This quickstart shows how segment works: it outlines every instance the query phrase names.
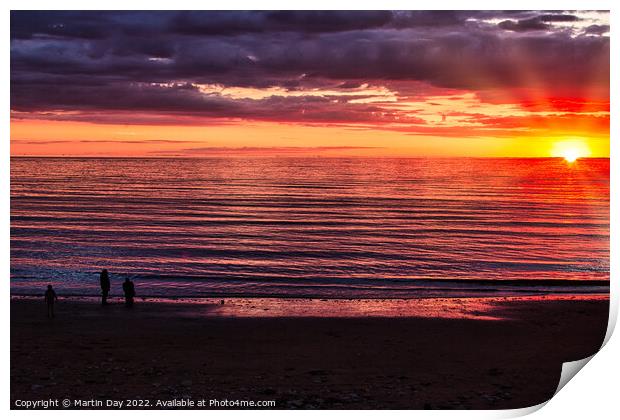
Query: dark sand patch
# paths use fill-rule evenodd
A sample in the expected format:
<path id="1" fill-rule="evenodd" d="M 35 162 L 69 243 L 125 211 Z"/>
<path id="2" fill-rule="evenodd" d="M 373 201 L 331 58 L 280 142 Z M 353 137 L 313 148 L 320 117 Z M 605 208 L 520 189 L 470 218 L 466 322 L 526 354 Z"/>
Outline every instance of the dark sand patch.
<path id="1" fill-rule="evenodd" d="M 599 348 L 605 335 L 609 303 L 605 297 L 558 297 L 411 300 L 407 302 L 347 301 L 344 317 L 330 317 L 327 308 L 344 307 L 339 301 L 299 299 L 295 302 L 281 299 L 228 299 L 223 307 L 218 301 L 140 302 L 131 310 L 118 303 L 103 308 L 92 302 L 65 300 L 58 302 L 56 320 L 45 319 L 45 306 L 39 301 L 16 299 L 11 300 L 11 400 L 54 398 L 130 398 L 167 399 L 184 397 L 212 399 L 276 400 L 276 408 L 399 408 L 410 409 L 437 408 L 522 408 L 550 399 L 558 383 L 562 362 L 589 356 Z M 367 316 L 356 315 L 355 305 Z M 384 307 L 397 308 L 392 313 Z"/>

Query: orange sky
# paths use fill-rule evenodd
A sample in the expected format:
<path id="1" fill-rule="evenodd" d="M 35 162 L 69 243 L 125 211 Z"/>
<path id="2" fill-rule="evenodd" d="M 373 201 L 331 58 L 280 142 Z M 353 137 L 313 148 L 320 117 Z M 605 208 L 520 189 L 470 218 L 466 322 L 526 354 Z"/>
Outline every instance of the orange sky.
<path id="1" fill-rule="evenodd" d="M 575 136 L 566 133 L 541 137 L 446 137 L 415 135 L 385 130 L 357 129 L 346 127 L 320 127 L 270 123 L 238 123 L 233 125 L 199 126 L 112 125 L 71 122 L 34 121 L 12 121 L 11 126 L 11 156 L 27 155 L 50 156 L 70 155 L 89 156 L 149 156 L 233 154 L 253 154 L 266 155 L 299 153 L 317 155 L 421 156 L 503 156 L 528 157 L 557 155 L 557 145 L 578 141 L 587 145 L 588 155 L 595 157 L 609 157 L 609 137 L 602 133 L 596 137 L 588 133 L 579 133 Z M 338 147 L 334 147 L 333 139 L 337 139 Z"/>
<path id="2" fill-rule="evenodd" d="M 581 144 L 582 154 L 595 157 L 609 157 L 609 112 L 606 108 L 581 111 L 535 110 L 516 104 L 483 104 L 472 93 L 443 98 L 426 98 L 424 102 L 381 103 L 406 113 L 408 108 L 416 108 L 416 117 L 424 120 L 424 124 L 402 124 L 395 122 L 376 124 L 332 124 L 256 121 L 237 119 L 206 120 L 198 118 L 180 118 L 179 124 L 167 121 L 164 125 L 152 123 L 122 124 L 39 119 L 35 116 L 13 118 L 11 122 L 11 152 L 12 156 L 29 155 L 134 156 L 169 156 L 173 155 L 194 156 L 232 154 L 255 154 L 264 155 L 287 154 L 387 156 L 512 156 L 516 157 L 557 156 L 563 145 L 576 142 Z M 483 115 L 484 121 L 499 120 L 490 127 L 469 118 L 472 107 L 476 108 L 475 115 Z"/>

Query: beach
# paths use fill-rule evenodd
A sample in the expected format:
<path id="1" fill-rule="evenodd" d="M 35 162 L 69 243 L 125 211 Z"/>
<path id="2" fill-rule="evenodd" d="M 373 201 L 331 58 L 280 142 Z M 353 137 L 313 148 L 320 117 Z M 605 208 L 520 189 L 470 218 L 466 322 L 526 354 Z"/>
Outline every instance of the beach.
<path id="1" fill-rule="evenodd" d="M 585 358 L 599 349 L 606 331 L 609 305 L 608 295 L 559 295 L 551 296 L 420 299 L 276 299 L 246 298 L 220 299 L 137 300 L 134 308 L 126 308 L 118 298 L 104 308 L 94 298 L 62 297 L 56 305 L 56 318 L 47 320 L 42 299 L 11 298 L 11 405 L 18 400 L 67 399 L 75 400 L 140 399 L 151 401 L 216 400 L 275 401 L 275 409 L 503 409 L 529 407 L 551 398 L 557 386 L 563 362 Z"/>

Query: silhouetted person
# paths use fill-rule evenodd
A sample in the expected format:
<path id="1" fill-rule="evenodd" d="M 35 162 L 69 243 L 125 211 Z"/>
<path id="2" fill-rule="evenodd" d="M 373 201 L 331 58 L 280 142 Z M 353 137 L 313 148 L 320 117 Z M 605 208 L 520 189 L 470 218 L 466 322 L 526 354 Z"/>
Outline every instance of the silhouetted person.
<path id="1" fill-rule="evenodd" d="M 125 298 L 125 302 L 128 307 L 132 306 L 134 301 L 135 291 L 134 283 L 128 278 L 126 278 L 122 286 L 123 288 Z"/>
<path id="2" fill-rule="evenodd" d="M 110 281 L 107 269 L 103 269 L 100 275 L 100 285 L 102 293 L 102 305 L 106 305 L 110 289 Z"/>
<path id="3" fill-rule="evenodd" d="M 54 318 L 54 304 L 56 300 L 57 302 L 57 296 L 51 285 L 48 285 L 45 294 L 45 300 L 47 307 L 47 314 L 48 318 Z"/>

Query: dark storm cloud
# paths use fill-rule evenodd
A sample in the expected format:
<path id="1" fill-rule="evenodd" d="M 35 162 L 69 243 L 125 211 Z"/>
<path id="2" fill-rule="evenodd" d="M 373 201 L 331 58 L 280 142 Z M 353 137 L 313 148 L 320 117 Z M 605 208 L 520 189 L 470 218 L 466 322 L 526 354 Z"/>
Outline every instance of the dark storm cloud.
<path id="1" fill-rule="evenodd" d="M 316 88 L 357 89 L 365 83 L 389 83 L 397 81 L 417 81 L 443 88 L 483 90 L 527 87 L 532 78 L 523 76 L 523 66 L 528 65 L 527 73 L 536 75 L 537 83 L 551 90 L 568 91 L 584 81 L 603 87 L 609 84 L 609 37 L 590 35 L 605 33 L 602 25 L 592 25 L 586 31 L 588 37 L 554 25 L 579 20 L 576 15 L 558 12 L 497 11 L 489 12 L 461 11 L 265 12 L 11 12 L 11 108 L 17 111 L 139 111 L 217 117 L 272 119 L 275 114 L 282 120 L 331 121 L 388 120 L 390 114 L 380 114 L 376 106 L 349 103 L 334 97 L 275 97 L 258 100 L 236 99 L 201 92 L 196 85 L 203 84 L 259 88 L 280 87 L 291 91 Z"/>
<path id="2" fill-rule="evenodd" d="M 88 121 L 104 123 L 114 122 L 129 123 L 135 118 L 134 112 L 156 113 L 186 117 L 257 119 L 262 121 L 352 123 L 372 121 L 377 124 L 394 122 L 396 113 L 386 112 L 372 104 L 351 104 L 335 96 L 315 96 L 293 97 L 272 96 L 262 99 L 235 99 L 214 94 L 203 94 L 197 87 L 186 84 L 179 84 L 171 86 L 158 86 L 138 84 L 112 84 L 104 86 L 66 86 L 60 89 L 52 85 L 40 85 L 36 90 L 27 85 L 14 86 L 11 93 L 12 99 L 12 109 L 17 112 L 27 112 L 35 110 L 39 112 L 66 111 L 78 110 L 89 113 Z M 100 110 L 125 113 L 127 120 L 118 120 L 110 121 L 107 115 L 99 115 L 93 114 Z M 60 120 L 67 119 L 76 120 L 74 115 L 60 116 L 53 114 L 38 115 L 37 118 Z M 420 123 L 421 121 L 413 116 L 400 122 Z M 366 99 L 368 95 L 351 95 L 348 99 Z M 164 124 L 173 124 L 173 120 L 158 120 Z"/>
<path id="3" fill-rule="evenodd" d="M 116 34 L 123 34 L 131 36 L 172 35 L 177 34 L 195 36 L 228 36 L 249 33 L 284 32 L 306 32 L 311 33 L 348 31 L 382 27 L 393 21 L 393 13 L 389 11 L 358 11 L 354 13 L 346 11 L 193 11 L 167 12 L 111 12 L 20 11 L 11 13 L 11 37 L 26 39 L 39 35 L 73 38 L 99 39 Z"/>
<path id="4" fill-rule="evenodd" d="M 544 14 L 539 17 L 540 20 L 544 22 L 573 22 L 581 20 L 577 17 L 578 16 L 567 14 Z"/>
<path id="5" fill-rule="evenodd" d="M 529 19 L 516 21 L 510 20 L 506 20 L 499 23 L 498 26 L 503 29 L 513 31 L 519 32 L 537 30 L 545 30 L 550 29 L 551 26 L 543 21 L 539 18 L 533 18 Z"/>
<path id="6" fill-rule="evenodd" d="M 591 25 L 587 27 L 585 31 L 587 34 L 591 34 L 600 35 L 602 34 L 610 31 L 610 26 L 608 25 Z"/>
<path id="7" fill-rule="evenodd" d="M 79 39 L 102 39 L 109 35 L 110 32 L 107 20 L 104 14 L 96 13 L 68 12 L 60 11 L 13 11 L 11 14 L 11 38 L 30 38 L 39 34 L 45 34 L 51 36 L 56 36 Z"/>
<path id="8" fill-rule="evenodd" d="M 205 11 L 151 12 L 109 11 L 94 12 L 40 11 L 15 11 L 11 13 L 11 38 L 27 39 L 38 35 L 84 39 L 99 39 L 119 34 L 131 36 L 173 35 L 178 34 L 193 36 L 230 36 L 251 33 L 285 32 L 308 33 L 337 32 L 394 27 L 439 27 L 463 24 L 469 17 L 529 16 L 528 12 L 427 11 L 379 11 Z"/>
<path id="9" fill-rule="evenodd" d="M 555 13 L 553 14 L 547 14 L 537 15 L 529 18 L 517 20 L 504 20 L 497 25 L 502 29 L 519 32 L 545 30 L 549 30 L 554 27 L 549 23 L 566 22 L 575 22 L 580 20 L 577 16 L 569 14 L 559 14 Z"/>
<path id="10" fill-rule="evenodd" d="M 388 11 L 359 11 L 354 14 L 344 11 L 277 11 L 255 12 L 203 12 L 180 12 L 173 17 L 168 28 L 171 32 L 188 35 L 232 35 L 246 33 L 271 32 L 285 32 L 289 31 L 306 33 L 337 32 L 381 27 L 391 22 L 392 14 Z"/>

